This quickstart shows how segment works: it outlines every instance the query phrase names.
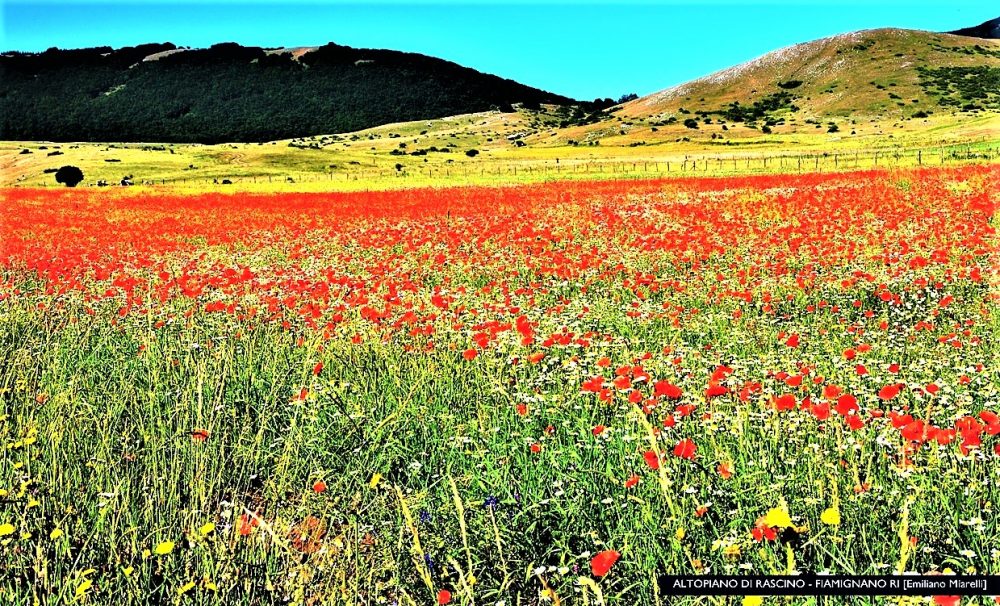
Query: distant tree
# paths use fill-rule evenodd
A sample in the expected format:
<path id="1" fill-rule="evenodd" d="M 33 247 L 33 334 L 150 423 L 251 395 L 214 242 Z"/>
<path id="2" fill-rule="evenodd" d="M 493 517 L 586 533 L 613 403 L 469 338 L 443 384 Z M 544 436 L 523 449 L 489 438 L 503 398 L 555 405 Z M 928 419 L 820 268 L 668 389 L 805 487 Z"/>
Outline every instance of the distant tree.
<path id="1" fill-rule="evenodd" d="M 803 82 L 800 80 L 790 80 L 786 82 L 778 82 L 778 87 L 785 89 L 793 89 L 799 87 Z"/>
<path id="2" fill-rule="evenodd" d="M 62 183 L 69 187 L 74 187 L 80 183 L 84 178 L 82 171 L 77 167 L 69 165 L 60 168 L 56 171 L 55 178 L 58 183 Z"/>
<path id="3" fill-rule="evenodd" d="M 638 95 L 635 93 L 630 93 L 622 95 L 617 101 L 617 104 L 622 104 L 633 100 L 638 99 Z"/>
<path id="4" fill-rule="evenodd" d="M 698 124 L 697 120 L 696 120 L 692 118 L 687 118 L 689 119 L 685 119 L 683 124 L 687 127 L 692 129 L 696 129 L 699 127 Z"/>
<path id="5" fill-rule="evenodd" d="M 838 125 L 834 123 L 830 123 L 827 132 L 830 133 L 834 133 L 839 132 L 839 129 Z"/>
<path id="6" fill-rule="evenodd" d="M 769 134 L 772 133 L 772 129 L 767 125 L 766 124 L 762 127 L 761 132 L 765 134 Z"/>
<path id="7" fill-rule="evenodd" d="M 596 98 L 590 104 L 591 108 L 595 111 L 601 111 L 615 105 L 615 101 L 610 98 Z"/>
<path id="8" fill-rule="evenodd" d="M 475 149 L 470 149 L 465 152 L 467 156 L 471 158 L 477 156 L 479 153 L 479 151 Z"/>

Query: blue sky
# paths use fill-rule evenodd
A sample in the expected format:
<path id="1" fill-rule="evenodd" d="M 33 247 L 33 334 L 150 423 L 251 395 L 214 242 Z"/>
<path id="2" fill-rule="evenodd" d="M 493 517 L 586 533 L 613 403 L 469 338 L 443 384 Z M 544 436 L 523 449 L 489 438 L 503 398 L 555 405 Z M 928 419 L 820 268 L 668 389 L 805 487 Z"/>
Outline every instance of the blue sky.
<path id="1" fill-rule="evenodd" d="M 891 26 L 943 31 L 977 24 L 1000 14 L 993 0 L 954 0 L 943 4 L 916 0 L 795 2 L 791 0 L 771 0 L 767 3 L 726 0 L 660 2 L 649 0 L 615 3 L 598 0 L 550 0 L 546 2 L 471 0 L 452 2 L 415 0 L 276 2 L 272 0 L 211 0 L 207 2 L 165 2 L 161 0 L 0 0 L 0 50 L 40 51 L 50 47 L 119 46 L 168 41 L 180 45 L 203 46 L 226 41 L 262 46 L 312 46 L 332 41 L 353 46 L 387 48 L 428 54 L 583 100 L 634 92 L 643 95 L 743 61 L 782 46 L 857 29 Z"/>

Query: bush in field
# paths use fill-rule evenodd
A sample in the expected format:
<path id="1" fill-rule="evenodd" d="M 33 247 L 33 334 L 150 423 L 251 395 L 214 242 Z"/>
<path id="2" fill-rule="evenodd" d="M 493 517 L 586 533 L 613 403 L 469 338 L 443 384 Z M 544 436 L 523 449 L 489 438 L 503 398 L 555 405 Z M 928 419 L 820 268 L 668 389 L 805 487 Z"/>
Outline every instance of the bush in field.
<path id="1" fill-rule="evenodd" d="M 74 187 L 81 182 L 84 178 L 82 171 L 77 167 L 68 165 L 60 168 L 55 174 L 55 178 L 58 183 L 62 183 L 69 187 Z"/>

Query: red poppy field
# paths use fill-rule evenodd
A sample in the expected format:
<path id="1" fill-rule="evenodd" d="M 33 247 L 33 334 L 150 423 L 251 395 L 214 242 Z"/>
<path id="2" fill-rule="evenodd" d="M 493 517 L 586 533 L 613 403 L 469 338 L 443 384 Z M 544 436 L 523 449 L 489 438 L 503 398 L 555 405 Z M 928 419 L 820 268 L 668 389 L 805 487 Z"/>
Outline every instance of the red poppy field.
<path id="1" fill-rule="evenodd" d="M 665 604 L 706 601 L 663 596 L 655 574 L 920 573 L 1000 573 L 1000 427 L 996 207 L 1000 170 L 989 165 L 954 168 L 640 181 L 560 182 L 521 186 L 327 194 L 176 194 L 167 189 L 132 192 L 8 189 L 0 212 L 0 603 L 449 604 Z M 956 597 L 913 599 L 913 603 L 956 604 Z M 711 602 L 761 604 L 759 597 Z M 801 603 L 767 596 L 763 604 Z"/>

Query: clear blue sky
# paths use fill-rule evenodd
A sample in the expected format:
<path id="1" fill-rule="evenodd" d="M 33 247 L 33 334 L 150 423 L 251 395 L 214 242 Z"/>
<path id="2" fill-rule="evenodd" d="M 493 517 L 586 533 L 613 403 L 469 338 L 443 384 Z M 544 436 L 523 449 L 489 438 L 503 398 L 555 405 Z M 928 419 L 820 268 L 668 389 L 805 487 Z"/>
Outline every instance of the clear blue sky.
<path id="1" fill-rule="evenodd" d="M 634 92 L 643 95 L 743 61 L 782 46 L 857 29 L 891 26 L 942 31 L 979 24 L 1000 14 L 995 0 L 957 0 L 935 3 L 920 0 L 795 2 L 791 0 L 771 0 L 765 3 L 728 0 L 658 2 L 647 0 L 618 3 L 596 0 L 550 0 L 546 4 L 519 0 L 409 1 L 374 0 L 370 2 L 326 0 L 281 3 L 273 0 L 211 0 L 207 2 L 165 2 L 161 0 L 0 0 L 0 50 L 40 51 L 50 47 L 124 46 L 157 41 L 198 47 L 228 41 L 260 46 L 303 46 L 335 42 L 352 46 L 384 48 L 425 53 L 582 100 Z"/>

